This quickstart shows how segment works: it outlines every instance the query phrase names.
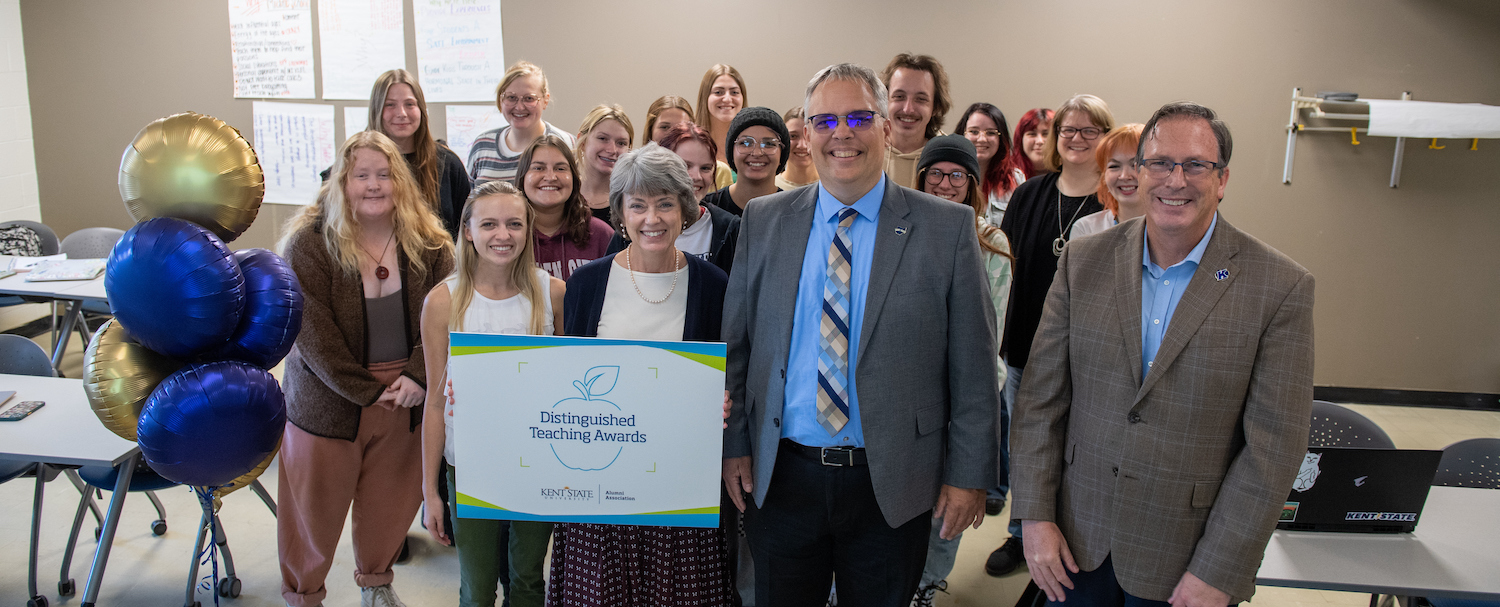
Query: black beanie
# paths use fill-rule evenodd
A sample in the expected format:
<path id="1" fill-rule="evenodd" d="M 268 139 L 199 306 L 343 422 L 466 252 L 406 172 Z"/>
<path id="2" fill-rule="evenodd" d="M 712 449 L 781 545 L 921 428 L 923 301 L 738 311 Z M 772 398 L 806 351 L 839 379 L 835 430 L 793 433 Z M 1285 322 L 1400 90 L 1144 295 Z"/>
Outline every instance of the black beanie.
<path id="1" fill-rule="evenodd" d="M 974 145 L 966 137 L 956 134 L 937 136 L 930 140 L 924 147 L 917 165 L 918 169 L 925 169 L 940 161 L 945 161 L 958 164 L 978 180 L 982 181 L 983 176 L 977 174 L 979 170 L 976 151 Z M 926 178 L 920 175 L 918 180 Z"/>
<path id="2" fill-rule="evenodd" d="M 775 132 L 781 141 L 780 160 L 775 174 L 784 173 L 790 152 L 790 134 L 780 114 L 770 108 L 762 107 L 749 107 L 741 110 L 730 123 L 725 145 L 725 158 L 732 171 L 738 172 L 734 162 L 734 142 L 744 130 L 752 126 L 764 126 Z"/>

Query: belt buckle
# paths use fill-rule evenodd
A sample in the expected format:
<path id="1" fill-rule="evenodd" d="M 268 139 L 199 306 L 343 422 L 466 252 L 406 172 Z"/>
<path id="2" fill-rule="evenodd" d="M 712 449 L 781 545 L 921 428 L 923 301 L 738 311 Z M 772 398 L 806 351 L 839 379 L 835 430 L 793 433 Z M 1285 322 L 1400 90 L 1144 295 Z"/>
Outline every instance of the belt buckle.
<path id="1" fill-rule="evenodd" d="M 853 465 L 852 451 L 850 449 L 834 447 L 835 448 L 825 447 L 820 449 L 820 463 L 825 466 L 842 467 L 847 467 Z M 827 455 L 831 452 L 844 454 L 845 458 L 844 462 L 835 461 L 830 462 Z"/>

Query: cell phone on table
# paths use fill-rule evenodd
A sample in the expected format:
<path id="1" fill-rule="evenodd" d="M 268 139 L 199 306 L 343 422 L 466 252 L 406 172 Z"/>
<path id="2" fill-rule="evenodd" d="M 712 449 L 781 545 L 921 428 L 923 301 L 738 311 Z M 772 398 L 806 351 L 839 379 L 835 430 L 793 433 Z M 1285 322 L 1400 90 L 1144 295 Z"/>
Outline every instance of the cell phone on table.
<path id="1" fill-rule="evenodd" d="M 42 401 L 23 401 L 0 413 L 0 422 L 18 421 L 27 417 L 46 404 Z"/>

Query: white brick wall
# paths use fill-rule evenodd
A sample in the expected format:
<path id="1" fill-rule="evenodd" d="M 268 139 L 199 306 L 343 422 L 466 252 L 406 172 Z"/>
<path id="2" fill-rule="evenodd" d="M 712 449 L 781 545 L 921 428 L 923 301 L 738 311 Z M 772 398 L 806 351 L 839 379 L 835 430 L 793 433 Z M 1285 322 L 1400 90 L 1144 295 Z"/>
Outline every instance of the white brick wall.
<path id="1" fill-rule="evenodd" d="M 29 103 L 19 0 L 0 0 L 0 222 L 14 220 L 40 221 L 40 209 Z"/>

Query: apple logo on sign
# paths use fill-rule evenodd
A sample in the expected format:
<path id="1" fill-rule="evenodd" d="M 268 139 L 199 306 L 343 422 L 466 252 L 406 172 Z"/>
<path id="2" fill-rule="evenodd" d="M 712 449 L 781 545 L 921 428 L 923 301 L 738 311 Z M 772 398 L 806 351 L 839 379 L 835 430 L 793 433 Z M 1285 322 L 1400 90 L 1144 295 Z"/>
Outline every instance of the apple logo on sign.
<path id="1" fill-rule="evenodd" d="M 583 381 L 575 380 L 571 383 L 581 396 L 566 398 L 555 403 L 552 408 L 554 414 L 592 418 L 621 411 L 618 405 L 601 397 L 610 393 L 618 382 L 620 368 L 616 366 L 597 366 L 586 370 Z M 568 468 L 581 471 L 596 471 L 606 469 L 615 462 L 624 448 L 618 443 L 591 440 L 594 434 L 593 424 L 584 425 L 580 423 L 565 422 L 565 426 L 583 434 L 580 440 L 554 441 L 551 445 L 552 451 L 562 465 Z"/>

